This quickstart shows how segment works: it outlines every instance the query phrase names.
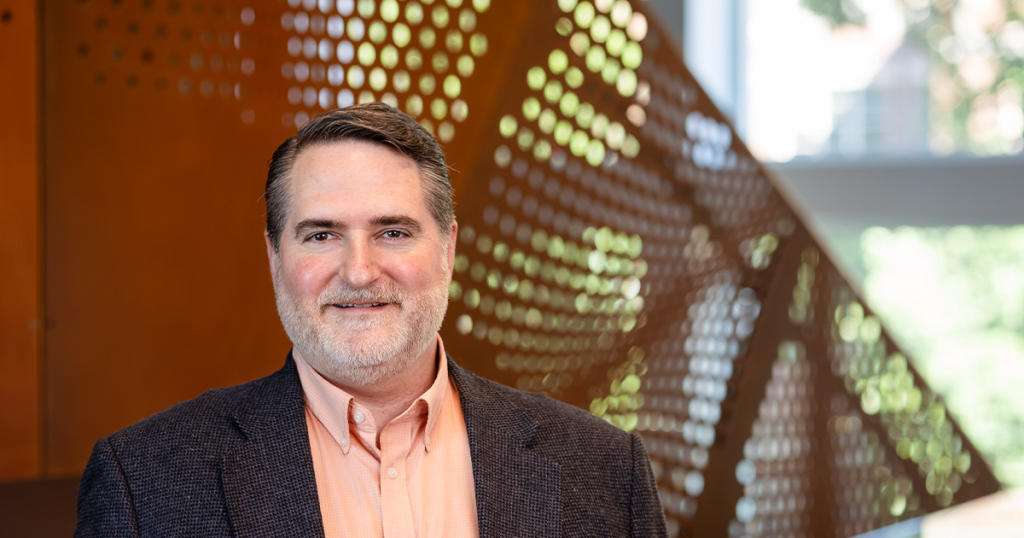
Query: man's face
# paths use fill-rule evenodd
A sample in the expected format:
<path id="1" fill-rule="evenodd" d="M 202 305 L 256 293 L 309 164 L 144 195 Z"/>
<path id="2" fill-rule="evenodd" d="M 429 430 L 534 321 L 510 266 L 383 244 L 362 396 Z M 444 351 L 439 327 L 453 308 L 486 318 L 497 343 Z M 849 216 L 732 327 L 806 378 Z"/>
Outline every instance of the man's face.
<path id="1" fill-rule="evenodd" d="M 359 141 L 342 141 L 303 149 L 287 178 L 290 202 L 277 253 L 267 244 L 279 314 L 295 349 L 320 373 L 333 381 L 354 386 L 368 386 L 386 380 L 416 360 L 434 356 L 433 345 L 445 313 L 455 245 L 456 225 L 450 226 L 446 243 L 427 207 L 418 168 L 413 160 L 388 147 Z"/>

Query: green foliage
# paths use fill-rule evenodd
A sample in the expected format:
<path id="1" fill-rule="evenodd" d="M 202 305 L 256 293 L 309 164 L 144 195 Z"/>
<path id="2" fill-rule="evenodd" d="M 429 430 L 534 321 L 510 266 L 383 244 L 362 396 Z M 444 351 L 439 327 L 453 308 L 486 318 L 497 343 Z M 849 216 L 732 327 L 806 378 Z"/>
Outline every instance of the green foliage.
<path id="1" fill-rule="evenodd" d="M 939 153 L 968 152 L 983 156 L 1019 153 L 1024 147 L 1024 129 L 1016 127 L 1020 124 L 1021 96 L 1024 84 L 1024 2 L 1017 0 L 995 0 L 991 2 L 967 2 L 960 0 L 903 0 L 908 38 L 926 44 L 932 52 L 933 70 L 929 84 L 931 96 L 930 125 L 932 148 Z"/>
<path id="2" fill-rule="evenodd" d="M 928 83 L 930 95 L 929 126 L 929 145 L 935 154 L 968 153 L 985 156 L 1016 154 L 1024 150 L 1024 115 L 1021 104 L 1024 93 L 1024 0 L 994 0 L 987 2 L 972 2 L 961 0 L 900 0 L 903 7 L 907 38 L 925 45 L 931 52 L 933 67 Z M 867 19 L 854 0 L 801 0 L 801 5 L 826 21 L 834 28 L 847 24 L 864 25 Z"/>
<path id="3" fill-rule="evenodd" d="M 833 28 L 847 24 L 861 26 L 866 23 L 866 18 L 864 13 L 856 4 L 853 0 L 800 0 L 800 5 L 804 8 L 826 20 Z"/>
<path id="4" fill-rule="evenodd" d="M 867 272 L 863 287 L 868 301 L 902 347 L 908 351 L 921 375 L 932 388 L 941 393 L 964 431 L 992 465 L 996 476 L 1009 485 L 1024 486 L 1024 392 L 1019 388 L 1024 385 L 1024 270 L 1024 225 L 1006 228 L 984 227 L 869 229 L 862 235 L 863 260 Z"/>

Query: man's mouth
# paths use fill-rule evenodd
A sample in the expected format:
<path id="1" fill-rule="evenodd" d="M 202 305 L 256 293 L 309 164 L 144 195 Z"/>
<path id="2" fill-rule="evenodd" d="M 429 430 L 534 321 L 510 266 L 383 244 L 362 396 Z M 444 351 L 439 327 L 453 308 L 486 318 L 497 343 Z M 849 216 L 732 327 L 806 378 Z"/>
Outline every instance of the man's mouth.
<path id="1" fill-rule="evenodd" d="M 366 308 L 375 307 L 386 306 L 390 303 L 365 303 L 361 304 L 347 303 L 339 304 L 332 305 L 341 308 Z"/>

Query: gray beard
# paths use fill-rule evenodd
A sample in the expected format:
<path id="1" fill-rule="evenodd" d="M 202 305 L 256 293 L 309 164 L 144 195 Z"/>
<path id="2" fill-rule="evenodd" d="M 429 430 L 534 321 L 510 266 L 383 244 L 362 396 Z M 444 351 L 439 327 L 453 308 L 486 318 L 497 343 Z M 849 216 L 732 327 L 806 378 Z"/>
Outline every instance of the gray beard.
<path id="1" fill-rule="evenodd" d="M 433 344 L 444 319 L 448 303 L 448 278 L 420 294 L 411 296 L 400 291 L 391 280 L 381 280 L 368 287 L 359 289 L 345 285 L 325 290 L 317 299 L 315 304 L 301 303 L 277 284 L 281 279 L 275 277 L 275 294 L 279 316 L 286 332 L 295 347 L 314 369 L 329 380 L 345 385 L 360 387 L 377 385 L 403 371 Z M 385 313 L 359 319 L 327 320 L 327 310 L 337 308 L 331 305 L 346 303 L 387 303 L 397 305 L 397 309 L 389 307 Z M 379 337 L 369 338 L 369 333 L 376 333 Z"/>

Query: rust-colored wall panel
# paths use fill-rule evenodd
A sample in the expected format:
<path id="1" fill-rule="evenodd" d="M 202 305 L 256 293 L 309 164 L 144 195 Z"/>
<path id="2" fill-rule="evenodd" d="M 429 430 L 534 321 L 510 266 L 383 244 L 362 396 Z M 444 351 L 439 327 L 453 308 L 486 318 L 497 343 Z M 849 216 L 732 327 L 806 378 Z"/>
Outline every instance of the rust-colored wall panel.
<path id="1" fill-rule="evenodd" d="M 475 31 L 488 38 L 487 52 L 476 62 L 474 72 L 463 80 L 462 98 L 469 103 L 470 113 L 466 119 L 459 123 L 455 138 L 452 142 L 442 144 L 450 170 L 450 175 L 456 194 L 456 203 L 467 198 L 465 194 L 470 184 L 485 180 L 475 174 L 481 161 L 488 162 L 492 156 L 480 151 L 478 144 L 466 142 L 481 140 L 493 127 L 493 116 L 506 94 L 494 89 L 507 87 L 514 72 L 507 68 L 522 57 L 524 41 L 528 42 L 534 35 L 531 31 L 514 31 L 518 28 L 530 27 L 533 15 L 531 2 L 511 2 L 506 6 L 501 6 L 500 17 L 485 13 L 480 15 Z M 460 208 L 456 207 L 456 215 L 461 215 Z"/>
<path id="2" fill-rule="evenodd" d="M 234 384 L 266 374 L 279 367 L 289 346 L 277 319 L 262 236 L 264 210 L 261 197 L 268 156 L 289 131 L 276 122 L 244 123 L 241 118 L 247 103 L 231 94 L 203 97 L 199 84 L 183 95 L 172 67 L 158 64 L 175 52 L 153 52 L 152 64 L 143 60 L 159 24 L 146 19 L 138 6 L 83 2 L 50 11 L 47 21 L 47 169 L 49 309 L 52 329 L 48 334 L 49 380 L 49 473 L 55 475 L 80 473 L 93 443 L 102 436 L 209 388 Z M 202 40 L 200 25 L 193 40 Z M 136 23 L 138 36 L 127 29 Z"/>
<path id="3" fill-rule="evenodd" d="M 3 0 L 0 4 L 0 118 L 0 161 L 4 162 L 0 180 L 0 279 L 4 288 L 0 305 L 0 440 L 0 481 L 36 477 L 40 472 L 40 428 L 41 422 L 40 389 L 42 306 L 40 242 L 41 238 L 39 95 L 39 57 L 38 4 L 33 0 Z"/>

